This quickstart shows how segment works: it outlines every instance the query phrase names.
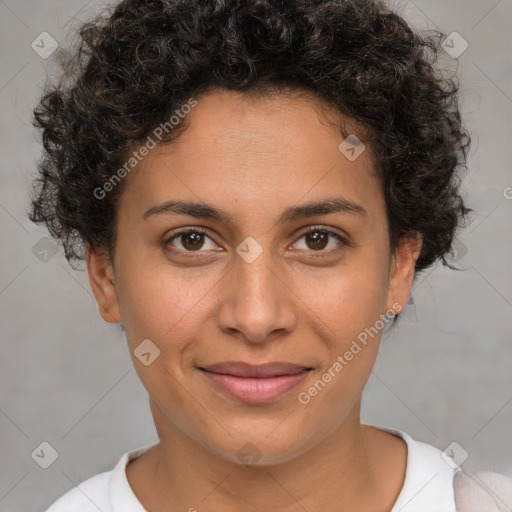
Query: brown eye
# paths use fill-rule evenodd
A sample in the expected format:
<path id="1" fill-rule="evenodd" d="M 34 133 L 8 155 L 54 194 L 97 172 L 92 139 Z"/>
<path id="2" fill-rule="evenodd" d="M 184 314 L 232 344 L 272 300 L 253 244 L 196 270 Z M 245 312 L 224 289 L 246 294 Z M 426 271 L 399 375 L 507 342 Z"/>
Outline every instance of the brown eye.
<path id="1" fill-rule="evenodd" d="M 329 235 L 327 232 L 319 231 L 314 230 L 309 232 L 304 235 L 307 241 L 311 241 L 311 244 L 308 244 L 308 247 L 314 250 L 321 250 L 326 247 L 328 243 Z"/>
<path id="2" fill-rule="evenodd" d="M 206 232 L 198 228 L 179 231 L 165 241 L 165 245 L 167 248 L 170 244 L 170 249 L 175 250 L 178 252 L 204 252 L 200 250 L 204 248 L 206 240 L 211 240 L 211 238 L 207 236 Z M 179 243 L 181 247 L 175 245 L 175 243 Z M 212 245 L 215 246 L 215 245 L 212 240 Z M 212 248 L 205 248 L 208 249 Z"/>
<path id="3" fill-rule="evenodd" d="M 348 245 L 346 239 L 337 233 L 330 230 L 322 229 L 316 227 L 315 226 L 302 234 L 299 240 L 304 239 L 305 243 L 305 248 L 298 247 L 299 249 L 312 252 L 319 252 L 327 254 L 330 254 L 338 252 Z M 326 249 L 332 240 L 337 240 L 338 244 L 334 243 L 330 249 Z M 296 241 L 295 246 L 300 245 Z"/>
<path id="4" fill-rule="evenodd" d="M 187 233 L 182 233 L 180 236 L 180 240 L 183 246 L 188 250 L 195 250 L 199 249 L 203 246 L 204 242 L 204 234 L 199 234 L 195 232 L 189 232 Z"/>

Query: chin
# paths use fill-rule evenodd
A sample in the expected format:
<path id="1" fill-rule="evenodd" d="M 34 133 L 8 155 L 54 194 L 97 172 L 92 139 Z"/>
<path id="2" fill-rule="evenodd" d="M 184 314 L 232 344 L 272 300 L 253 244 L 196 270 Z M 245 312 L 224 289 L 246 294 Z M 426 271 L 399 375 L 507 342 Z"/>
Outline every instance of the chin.
<path id="1" fill-rule="evenodd" d="M 285 429 L 274 423 L 272 429 L 268 429 L 268 424 L 264 427 L 259 428 L 254 425 L 246 429 L 239 428 L 235 434 L 232 429 L 226 428 L 233 435 L 216 442 L 208 441 L 210 450 L 226 460 L 238 464 L 249 466 L 266 466 L 282 464 L 289 462 L 308 450 L 310 446 L 307 438 L 292 435 L 289 429 Z"/>

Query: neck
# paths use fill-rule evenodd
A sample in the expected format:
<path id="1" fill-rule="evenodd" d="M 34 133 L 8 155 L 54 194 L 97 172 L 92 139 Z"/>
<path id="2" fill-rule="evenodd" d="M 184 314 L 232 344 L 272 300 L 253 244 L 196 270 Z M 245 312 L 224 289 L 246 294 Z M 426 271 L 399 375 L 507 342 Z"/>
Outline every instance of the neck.
<path id="1" fill-rule="evenodd" d="M 390 510 L 401 488 L 405 472 L 404 467 L 393 473 L 388 465 L 398 462 L 396 450 L 382 448 L 391 435 L 360 424 L 359 403 L 338 427 L 320 442 L 293 459 L 279 464 L 248 466 L 227 460 L 185 435 L 165 418 L 159 408 L 151 403 L 156 425 L 166 425 L 159 429 L 160 444 L 154 447 L 137 473 L 136 464 L 127 472 L 135 493 L 147 509 L 196 510 L 202 512 L 222 510 L 228 512 L 244 509 L 258 511 L 279 510 L 285 512 L 299 510 Z M 397 444 L 404 443 L 395 438 Z"/>

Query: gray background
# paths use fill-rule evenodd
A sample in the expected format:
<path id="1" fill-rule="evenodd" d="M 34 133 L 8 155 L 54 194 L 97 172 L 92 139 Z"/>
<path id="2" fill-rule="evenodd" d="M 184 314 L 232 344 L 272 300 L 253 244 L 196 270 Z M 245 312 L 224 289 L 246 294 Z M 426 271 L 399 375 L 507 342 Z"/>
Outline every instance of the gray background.
<path id="1" fill-rule="evenodd" d="M 0 0 L 0 105 L 2 114 L 0 128 L 0 225 L 2 248 L 0 255 L 0 310 L 2 355 L 0 377 L 0 512 L 42 510 L 78 482 L 113 467 L 123 452 L 157 439 L 145 392 L 135 374 L 120 330 L 101 321 L 84 272 L 72 271 L 60 250 L 46 262 L 41 261 L 40 240 L 48 234 L 27 220 L 28 190 L 40 151 L 37 135 L 31 125 L 31 112 L 43 87 L 48 63 L 31 48 L 31 42 L 45 30 L 64 46 L 69 42 L 68 30 L 92 15 L 103 2 Z M 454 260 L 465 271 L 457 272 L 438 266 L 418 278 L 413 291 L 414 302 L 382 345 L 379 359 L 364 395 L 363 421 L 398 428 L 443 450 L 455 440 L 470 454 L 467 463 L 512 475 L 512 368 L 510 322 L 512 314 L 512 199 L 512 195 L 511 150 L 512 82 L 511 47 L 509 32 L 512 19 L 512 0 L 416 0 L 391 3 L 416 27 L 438 29 L 447 34 L 457 30 L 470 46 L 457 60 L 445 57 L 459 68 L 462 108 L 473 141 L 465 187 L 468 205 L 476 210 L 475 220 L 458 239 Z M 34 462 L 30 454 L 45 440 L 58 451 L 58 459 L 46 471 Z"/>

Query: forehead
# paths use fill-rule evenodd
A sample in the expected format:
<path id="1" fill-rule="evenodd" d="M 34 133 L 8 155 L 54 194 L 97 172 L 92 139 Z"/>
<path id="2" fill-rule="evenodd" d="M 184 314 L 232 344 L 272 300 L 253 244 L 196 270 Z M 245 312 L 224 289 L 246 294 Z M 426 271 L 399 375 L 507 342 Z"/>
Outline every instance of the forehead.
<path id="1" fill-rule="evenodd" d="M 338 192 L 349 200 L 367 203 L 375 202 L 375 196 L 381 196 L 380 183 L 376 176 L 372 151 L 369 145 L 352 161 L 339 149 L 345 138 L 341 131 L 364 138 L 363 128 L 309 95 L 281 95 L 266 97 L 228 91 L 217 91 L 199 98 L 190 113 L 188 127 L 174 142 L 157 146 L 143 158 L 129 177 L 123 200 L 139 210 L 176 197 L 185 197 L 190 200 L 265 207 L 278 203 L 294 204 L 319 199 Z"/>

